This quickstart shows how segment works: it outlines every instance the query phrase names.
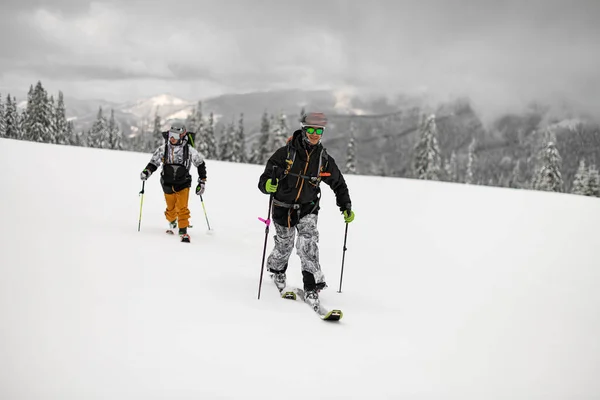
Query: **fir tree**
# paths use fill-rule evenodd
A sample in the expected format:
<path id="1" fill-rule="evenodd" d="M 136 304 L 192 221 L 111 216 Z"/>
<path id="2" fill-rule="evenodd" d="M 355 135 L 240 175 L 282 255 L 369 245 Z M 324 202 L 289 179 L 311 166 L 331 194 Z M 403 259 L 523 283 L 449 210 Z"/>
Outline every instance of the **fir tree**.
<path id="1" fill-rule="evenodd" d="M 48 101 L 48 107 L 50 115 L 49 124 L 49 134 L 45 142 L 50 143 L 57 143 L 57 137 L 56 114 L 56 106 L 55 101 L 53 95 L 51 95 Z"/>
<path id="2" fill-rule="evenodd" d="M 553 135 L 548 130 L 547 135 L 546 144 L 541 151 L 540 156 L 540 160 L 541 164 L 537 172 L 534 183 L 534 189 L 545 191 L 562 192 L 563 182 L 560 170 L 561 158 L 557 148 L 556 147 Z"/>
<path id="3" fill-rule="evenodd" d="M 244 163 L 247 161 L 245 145 L 244 120 L 244 116 L 242 112 L 238 121 L 238 126 L 235 132 L 235 137 L 233 143 L 233 151 L 234 157 L 233 162 Z"/>
<path id="4" fill-rule="evenodd" d="M 6 101 L 5 116 L 5 133 L 6 137 L 16 139 L 21 139 L 20 124 L 19 117 L 16 105 L 16 98 L 11 98 L 9 94 Z"/>
<path id="5" fill-rule="evenodd" d="M 111 109 L 111 113 L 108 125 L 109 148 L 117 150 L 123 150 L 122 139 L 122 135 L 118 125 L 116 122 L 113 109 Z"/>
<path id="6" fill-rule="evenodd" d="M 265 164 L 271 155 L 271 150 L 269 141 L 270 135 L 270 126 L 269 117 L 266 111 L 262 115 L 260 135 L 258 143 L 257 160 L 256 160 L 258 164 Z"/>
<path id="7" fill-rule="evenodd" d="M 186 129 L 187 131 L 196 133 L 196 138 L 198 138 L 198 133 L 196 130 L 198 123 L 196 111 L 196 108 L 194 107 L 191 112 L 186 118 L 185 123 Z"/>
<path id="8" fill-rule="evenodd" d="M 475 171 L 476 155 L 475 157 L 476 142 L 474 138 L 469 146 L 468 155 L 467 168 L 466 172 L 465 183 L 468 184 L 472 184 L 476 183 L 475 180 Z"/>
<path id="9" fill-rule="evenodd" d="M 98 148 L 109 148 L 109 138 L 106 120 L 103 115 L 102 107 L 100 105 L 96 120 L 93 124 L 88 136 L 88 143 L 89 147 Z"/>
<path id="10" fill-rule="evenodd" d="M 161 118 L 158 112 L 158 107 L 157 107 L 154 118 L 153 129 L 151 134 L 151 138 L 148 142 L 150 143 L 145 147 L 145 151 L 151 152 L 163 144 L 164 144 L 165 140 L 162 134 L 162 127 Z"/>
<path id="11" fill-rule="evenodd" d="M 585 160 L 582 159 L 580 162 L 579 167 L 574 178 L 572 189 L 572 194 L 581 195 L 585 195 L 588 189 L 589 181 L 589 172 L 585 164 Z"/>
<path id="12" fill-rule="evenodd" d="M 235 162 L 235 154 L 234 143 L 236 134 L 235 129 L 234 123 L 232 120 L 230 123 L 223 127 L 223 131 L 220 136 L 219 145 L 219 159 L 223 161 Z"/>
<path id="13" fill-rule="evenodd" d="M 6 137 L 6 122 L 5 118 L 4 103 L 3 105 L 1 94 L 0 95 L 0 137 Z"/>
<path id="14" fill-rule="evenodd" d="M 74 131 L 73 121 L 67 121 L 67 123 L 65 137 L 68 145 L 79 146 L 78 140 L 77 136 Z"/>
<path id="15" fill-rule="evenodd" d="M 62 144 L 68 144 L 70 140 L 69 134 L 67 130 L 67 123 L 66 112 L 63 93 L 60 90 L 59 92 L 57 105 L 55 111 L 55 143 Z"/>
<path id="16" fill-rule="evenodd" d="M 420 179 L 435 180 L 439 179 L 441 167 L 441 162 L 439 149 L 437 141 L 437 129 L 434 114 L 424 118 L 420 128 L 420 137 L 419 141 L 415 147 L 414 173 L 416 178 Z"/>
<path id="17" fill-rule="evenodd" d="M 25 109 L 21 113 L 17 120 L 18 126 L 18 130 L 20 134 L 20 138 L 24 140 L 33 140 L 31 135 L 32 129 L 32 122 L 29 117 L 28 114 L 30 110 L 33 110 L 34 106 L 33 104 L 34 100 L 34 90 L 33 85 L 30 85 L 27 96 L 27 100 Z M 15 106 L 16 108 L 16 101 Z"/>
<path id="18" fill-rule="evenodd" d="M 346 158 L 345 173 L 352 174 L 357 174 L 356 159 L 356 152 L 354 134 L 355 136 L 355 127 L 353 122 L 351 122 L 350 127 L 350 132 L 349 136 L 350 136 L 347 147 L 346 152 Z"/>
<path id="19" fill-rule="evenodd" d="M 199 135 L 200 135 L 204 128 L 204 124 L 202 106 L 202 102 L 198 101 L 195 111 L 195 117 L 197 125 L 192 127 L 193 128 L 193 132 L 196 132 L 198 136 Z"/>
<path id="20" fill-rule="evenodd" d="M 215 160 L 218 159 L 217 146 L 216 144 L 215 133 L 214 115 L 211 111 L 206 126 L 203 133 L 203 140 L 205 144 L 206 151 L 202 152 L 206 158 Z"/>
<path id="21" fill-rule="evenodd" d="M 600 176 L 599 172 L 595 166 L 596 165 L 590 165 L 588 172 L 588 184 L 587 189 L 585 193 L 586 196 L 600 197 Z"/>
<path id="22" fill-rule="evenodd" d="M 446 165 L 446 175 L 449 182 L 459 182 L 458 177 L 458 163 L 456 153 L 453 151 L 449 160 Z"/>
<path id="23" fill-rule="evenodd" d="M 279 116 L 271 115 L 269 122 L 269 132 L 268 143 L 266 147 L 267 151 L 265 162 L 275 151 L 281 147 L 285 146 L 287 142 L 288 136 L 287 118 L 285 114 L 281 113 L 280 112 Z"/>
<path id="24" fill-rule="evenodd" d="M 510 178 L 508 182 L 508 187 L 513 188 L 521 188 L 521 161 L 517 160 L 514 167 Z"/>
<path id="25" fill-rule="evenodd" d="M 72 137 L 73 137 L 72 145 L 76 146 L 87 147 L 92 147 L 89 142 L 89 136 L 87 136 L 84 132 L 80 131 L 81 132 L 74 133 Z"/>
<path id="26" fill-rule="evenodd" d="M 47 94 L 40 81 L 39 80 L 33 91 L 31 102 L 26 110 L 26 119 L 24 119 L 24 127 L 29 130 L 26 133 L 29 140 L 40 142 L 52 143 L 53 141 L 52 122 L 53 118 L 50 101 L 48 98 Z"/>

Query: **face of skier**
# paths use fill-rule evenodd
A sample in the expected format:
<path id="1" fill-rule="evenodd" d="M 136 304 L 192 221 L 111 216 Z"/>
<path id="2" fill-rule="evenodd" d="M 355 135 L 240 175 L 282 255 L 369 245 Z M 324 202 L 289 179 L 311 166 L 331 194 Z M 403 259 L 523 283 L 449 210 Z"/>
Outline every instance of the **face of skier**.
<path id="1" fill-rule="evenodd" d="M 310 144 L 314 146 L 318 144 L 319 143 L 324 132 L 324 128 L 323 127 L 319 127 L 306 126 L 304 129 L 307 138 Z"/>
<path id="2" fill-rule="evenodd" d="M 169 131 L 169 140 L 172 145 L 174 145 L 178 144 L 185 134 L 185 130 L 183 129 L 174 128 L 172 127 Z"/>

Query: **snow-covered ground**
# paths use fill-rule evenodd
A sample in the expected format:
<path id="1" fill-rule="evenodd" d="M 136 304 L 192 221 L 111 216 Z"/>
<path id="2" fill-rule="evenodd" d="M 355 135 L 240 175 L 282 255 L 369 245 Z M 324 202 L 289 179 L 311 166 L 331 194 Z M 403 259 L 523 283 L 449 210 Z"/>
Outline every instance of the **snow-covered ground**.
<path id="1" fill-rule="evenodd" d="M 138 227 L 141 182 L 138 177 L 151 155 L 43 144 L 0 139 L 0 398 L 5 400 L 290 399 L 599 399 L 600 393 L 600 200 L 578 196 L 379 177 L 346 176 L 357 218 L 349 225 L 342 294 L 338 292 L 345 225 L 329 188 L 324 184 L 320 222 L 321 262 L 330 287 L 320 295 L 325 306 L 343 309 L 345 318 L 337 324 L 320 321 L 306 304 L 281 299 L 265 273 L 260 301 L 257 294 L 265 232 L 257 217 L 267 217 L 268 198 L 256 189 L 262 166 L 207 161 L 208 181 L 204 202 L 213 234 L 208 234 L 200 200 L 192 194 L 190 201 L 192 214 L 191 245 L 165 235 L 164 202 L 156 173 L 146 184 L 140 233 Z M 293 253 L 287 279 L 300 286 L 299 259 Z"/>

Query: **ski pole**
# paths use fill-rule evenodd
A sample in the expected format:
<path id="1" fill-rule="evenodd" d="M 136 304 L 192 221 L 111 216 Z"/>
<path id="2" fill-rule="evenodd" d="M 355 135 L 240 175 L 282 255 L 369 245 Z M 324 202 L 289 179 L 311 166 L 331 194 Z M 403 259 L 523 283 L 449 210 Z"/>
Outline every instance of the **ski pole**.
<path id="1" fill-rule="evenodd" d="M 338 293 L 341 293 L 342 285 L 343 274 L 345 257 L 345 253 L 347 249 L 346 244 L 348 229 L 348 223 L 346 223 L 345 233 L 344 240 L 343 251 L 342 262 L 340 280 L 340 284 L 339 288 Z"/>
<path id="2" fill-rule="evenodd" d="M 268 214 L 267 220 L 259 217 L 259 219 L 266 224 L 265 231 L 265 238 L 264 242 L 262 259 L 260 276 L 258 292 L 258 299 L 260 299 L 261 290 L 263 277 L 265 258 L 269 231 L 269 227 L 271 222 L 270 218 L 273 199 L 274 196 L 270 194 Z"/>
<path id="3" fill-rule="evenodd" d="M 270 219 L 274 194 L 271 194 L 269 200 L 269 207 L 268 209 L 267 220 L 260 217 L 257 218 L 266 225 L 265 230 L 265 238 L 264 242 L 262 259 L 260 276 L 258 292 L 258 299 L 260 299 L 261 290 L 263 277 L 264 267 L 269 230 L 271 219 Z M 277 166 L 273 166 L 272 172 L 271 174 L 273 179 L 276 175 Z"/>
<path id="4" fill-rule="evenodd" d="M 138 227 L 138 233 L 140 230 L 142 215 L 142 210 L 144 194 L 145 182 L 144 180 L 142 183 L 142 188 L 140 192 L 139 191 L 139 195 L 141 195 L 140 205 L 140 209 Z"/>
<path id="5" fill-rule="evenodd" d="M 204 204 L 202 195 L 200 195 L 200 197 L 204 213 L 206 221 L 208 228 L 209 232 L 211 230 L 209 222 L 207 215 L 206 209 Z"/>

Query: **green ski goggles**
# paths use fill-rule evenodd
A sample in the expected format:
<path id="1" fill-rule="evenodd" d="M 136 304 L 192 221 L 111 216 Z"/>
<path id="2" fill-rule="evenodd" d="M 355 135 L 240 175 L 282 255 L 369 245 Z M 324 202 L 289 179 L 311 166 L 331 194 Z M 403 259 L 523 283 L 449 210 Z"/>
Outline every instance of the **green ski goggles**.
<path id="1" fill-rule="evenodd" d="M 313 134 L 322 135 L 324 131 L 324 128 L 322 128 L 306 127 L 305 130 L 307 134 Z"/>

